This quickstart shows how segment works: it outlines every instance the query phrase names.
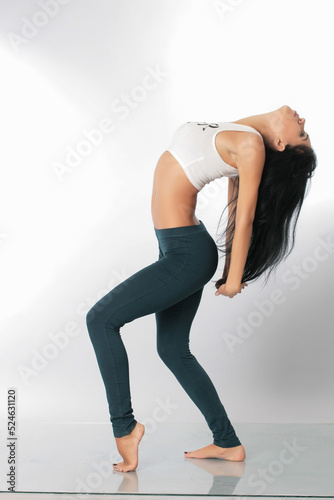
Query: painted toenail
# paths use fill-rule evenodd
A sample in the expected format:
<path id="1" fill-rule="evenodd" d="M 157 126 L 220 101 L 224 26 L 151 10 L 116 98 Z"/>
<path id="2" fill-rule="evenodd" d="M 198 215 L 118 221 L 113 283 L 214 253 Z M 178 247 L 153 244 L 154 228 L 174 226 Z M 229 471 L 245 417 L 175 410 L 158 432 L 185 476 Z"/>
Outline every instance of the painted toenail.
<path id="1" fill-rule="evenodd" d="M 189 452 L 185 451 L 184 453 L 187 454 Z"/>

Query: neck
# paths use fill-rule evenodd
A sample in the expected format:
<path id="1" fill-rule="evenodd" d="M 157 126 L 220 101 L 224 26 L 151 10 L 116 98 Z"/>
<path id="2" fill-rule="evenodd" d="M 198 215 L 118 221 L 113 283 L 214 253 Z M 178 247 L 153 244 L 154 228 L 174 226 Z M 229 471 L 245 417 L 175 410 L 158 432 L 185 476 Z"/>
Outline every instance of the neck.
<path id="1" fill-rule="evenodd" d="M 266 142 L 270 143 L 273 138 L 272 126 L 273 122 L 273 112 L 265 113 L 264 114 L 254 115 L 235 121 L 234 123 L 238 123 L 250 126 L 259 132 L 262 136 Z"/>

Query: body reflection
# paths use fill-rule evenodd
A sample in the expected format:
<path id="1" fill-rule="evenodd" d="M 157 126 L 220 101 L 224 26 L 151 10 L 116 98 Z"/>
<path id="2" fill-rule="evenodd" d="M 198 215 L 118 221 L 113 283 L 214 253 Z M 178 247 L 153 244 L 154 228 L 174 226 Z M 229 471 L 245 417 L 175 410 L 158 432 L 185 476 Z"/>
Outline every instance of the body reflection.
<path id="1" fill-rule="evenodd" d="M 123 477 L 123 479 L 118 488 L 117 492 L 120 493 L 135 493 L 139 491 L 138 484 L 138 475 L 136 471 L 132 471 L 127 473 L 125 472 L 114 470 L 113 474 L 115 474 L 119 475 Z"/>
<path id="2" fill-rule="evenodd" d="M 212 476 L 212 485 L 208 492 L 203 493 L 209 495 L 232 495 L 244 473 L 246 465 L 245 462 L 233 462 L 216 459 L 190 459 L 187 458 L 184 460 L 205 471 Z M 114 470 L 114 474 L 122 476 L 122 481 L 118 487 L 117 492 L 120 493 L 140 493 L 139 486 L 139 478 L 140 472 L 134 471 L 126 473 L 121 471 Z M 195 475 L 192 483 L 195 487 L 198 480 Z M 189 478 L 189 470 L 184 473 L 184 479 Z"/>
<path id="3" fill-rule="evenodd" d="M 186 458 L 187 461 L 196 466 L 204 470 L 213 476 L 213 481 L 212 486 L 207 495 L 229 495 L 234 493 L 235 489 L 244 473 L 246 465 L 246 462 L 233 462 L 216 459 L 206 459 Z"/>

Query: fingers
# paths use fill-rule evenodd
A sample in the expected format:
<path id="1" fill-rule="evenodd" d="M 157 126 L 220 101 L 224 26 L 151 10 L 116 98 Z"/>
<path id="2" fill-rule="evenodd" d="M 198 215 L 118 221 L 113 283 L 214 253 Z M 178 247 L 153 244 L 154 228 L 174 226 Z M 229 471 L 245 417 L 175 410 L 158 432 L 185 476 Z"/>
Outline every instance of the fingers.
<path id="1" fill-rule="evenodd" d="M 216 296 L 221 295 L 231 298 L 234 298 L 236 294 L 241 293 L 241 292 L 244 288 L 245 287 L 249 285 L 246 283 L 242 283 L 240 286 L 240 290 L 232 294 L 228 294 L 226 290 L 225 289 L 225 285 L 223 285 L 216 290 L 215 294 Z"/>

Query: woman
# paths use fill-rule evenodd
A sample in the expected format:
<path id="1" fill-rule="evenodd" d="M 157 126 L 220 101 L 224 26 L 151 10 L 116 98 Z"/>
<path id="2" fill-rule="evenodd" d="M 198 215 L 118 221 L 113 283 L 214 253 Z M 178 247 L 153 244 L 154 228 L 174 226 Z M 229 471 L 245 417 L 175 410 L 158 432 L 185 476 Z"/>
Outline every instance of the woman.
<path id="1" fill-rule="evenodd" d="M 216 282 L 216 294 L 232 298 L 247 286 L 247 281 L 256 279 L 267 270 L 272 270 L 286 254 L 288 249 L 290 224 L 295 214 L 293 233 L 305 193 L 306 185 L 316 165 L 316 157 L 311 147 L 310 139 L 304 129 L 305 120 L 287 105 L 271 112 L 252 116 L 233 122 L 205 123 L 189 122 L 182 125 L 175 132 L 169 149 L 162 154 L 155 169 L 151 210 L 155 233 L 159 244 L 159 257 L 157 261 L 139 271 L 118 285 L 92 307 L 87 315 L 87 326 L 105 386 L 111 421 L 118 450 L 124 461 L 114 465 L 115 470 L 127 472 L 135 470 L 138 464 L 138 445 L 144 433 L 144 426 L 135 420 L 131 404 L 129 381 L 128 359 L 120 334 L 121 327 L 139 317 L 154 313 L 156 318 L 158 354 L 202 413 L 213 435 L 213 443 L 199 450 L 184 453 L 189 458 L 218 458 L 233 461 L 244 461 L 245 451 L 208 376 L 189 349 L 189 335 L 192 322 L 197 311 L 205 284 L 212 278 L 218 266 L 218 252 L 217 245 L 195 213 L 197 195 L 204 185 L 219 177 L 228 176 L 228 222 L 225 232 L 225 265 L 222 278 Z"/>

